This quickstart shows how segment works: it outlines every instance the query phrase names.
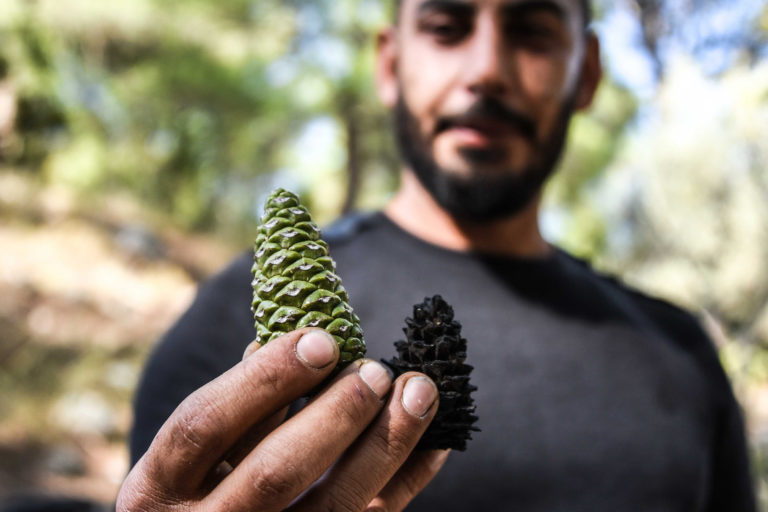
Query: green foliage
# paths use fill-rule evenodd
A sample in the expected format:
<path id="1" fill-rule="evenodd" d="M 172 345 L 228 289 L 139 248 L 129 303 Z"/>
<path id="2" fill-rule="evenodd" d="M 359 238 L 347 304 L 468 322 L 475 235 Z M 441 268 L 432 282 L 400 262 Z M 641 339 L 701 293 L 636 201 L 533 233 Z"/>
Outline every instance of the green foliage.
<path id="1" fill-rule="evenodd" d="M 620 149 L 627 126 L 634 118 L 638 109 L 637 101 L 629 91 L 607 79 L 600 88 L 592 108 L 587 114 L 579 114 L 573 119 L 568 141 L 568 148 L 556 174 L 547 187 L 544 207 L 561 219 L 562 224 L 554 235 L 559 244 L 578 256 L 591 260 L 597 259 L 606 249 L 606 223 L 595 202 L 592 191 L 600 182 L 606 169 Z"/>
<path id="2" fill-rule="evenodd" d="M 73 0 L 3 0 L 0 19 L 0 166 L 24 171 L 28 180 L 66 187 L 86 198 L 114 191 L 128 194 L 187 229 L 211 230 L 241 242 L 252 238 L 265 194 L 279 185 L 298 190 L 321 225 L 349 207 L 378 207 L 396 186 L 398 162 L 385 112 L 378 104 L 371 80 L 374 58 L 371 31 L 389 20 L 391 3 L 378 0 Z M 760 62 L 768 45 L 768 7 L 735 31 L 711 40 L 712 17 L 731 2 L 602 1 L 595 1 L 597 21 L 630 4 L 639 21 L 642 43 L 657 70 L 658 90 L 641 100 L 607 75 L 591 111 L 574 118 L 567 151 L 544 197 L 544 228 L 551 240 L 648 291 L 707 313 L 722 332 L 716 337 L 739 390 L 746 380 L 768 388 L 768 231 L 763 220 L 768 217 L 768 132 L 768 70 Z M 21 367 L 43 372 L 68 363 L 63 350 Z M 2 110 L 6 96 L 13 95 L 13 112 Z M 46 390 L 33 380 L 29 392 Z M 729 54 L 719 63 L 718 51 Z M 682 52 L 690 58 L 673 61 Z M 12 403 L 0 400 L 0 410 Z"/>
<path id="3" fill-rule="evenodd" d="M 242 233 L 254 225 L 259 188 L 268 189 L 286 176 L 286 155 L 295 152 L 295 138 L 316 119 L 330 115 L 340 130 L 332 144 L 353 149 L 356 169 L 372 168 L 373 176 L 381 172 L 379 155 L 389 147 L 389 135 L 379 130 L 385 113 L 376 105 L 370 83 L 371 47 L 367 32 L 347 14 L 361 9 L 372 24 L 371 1 L 319 4 L 315 2 L 239 1 L 214 4 L 197 0 L 118 2 L 109 11 L 89 0 L 70 1 L 67 9 L 52 1 L 29 2 L 11 1 L 11 15 L 0 26 L 9 76 L 16 87 L 18 108 L 12 145 L 0 154 L 0 161 L 29 169 L 50 182 L 63 184 L 86 194 L 112 189 L 126 190 L 141 197 L 149 205 L 171 215 L 182 226 Z M 318 169 L 291 169 L 307 187 L 315 171 L 338 183 L 335 194 L 323 196 L 326 220 L 341 208 L 344 192 L 343 162 L 329 175 L 326 149 L 313 160 Z M 251 188 L 251 194 L 230 192 Z M 354 148 L 346 139 L 355 135 Z"/>
<path id="4" fill-rule="evenodd" d="M 0 71 L 17 95 L 14 134 L 0 143 L 0 163 L 23 168 L 49 183 L 62 184 L 85 195 L 111 190 L 127 191 L 184 226 L 251 238 L 264 193 L 282 184 L 302 192 L 319 223 L 327 222 L 343 208 L 379 206 L 395 186 L 398 163 L 389 132 L 386 113 L 378 104 L 370 81 L 374 54 L 370 32 L 389 18 L 384 5 L 377 0 L 274 0 L 213 3 L 201 0 L 116 0 L 108 5 L 95 0 L 39 1 L 7 0 L 7 16 L 0 20 Z M 636 219 L 632 194 L 617 215 L 604 179 L 618 180 L 659 180 L 651 170 L 629 179 L 614 169 L 646 165 L 650 154 L 660 155 L 658 176 L 681 167 L 681 154 L 701 172 L 728 158 L 684 140 L 668 144 L 680 132 L 658 141 L 632 123 L 642 109 L 633 94 L 607 78 L 599 92 L 593 110 L 574 119 L 566 155 L 546 194 L 545 208 L 556 221 L 549 234 L 553 239 L 579 255 L 602 262 L 645 262 L 650 254 L 676 246 L 674 233 L 659 241 L 659 223 L 648 215 Z M 720 306 L 739 322 L 756 310 L 760 294 L 745 286 L 743 294 Z M 704 194 L 679 189 L 695 211 L 723 205 L 722 186 L 713 186 Z M 708 255 L 703 268 L 715 268 L 710 246 L 679 251 L 692 258 Z M 755 182 L 765 187 L 764 169 L 754 165 Z M 765 9 L 750 31 L 758 33 L 765 24 Z M 763 147 L 753 143 L 744 150 L 761 153 Z M 697 295 L 689 291 L 684 301 L 693 304 Z M 597 14 L 611 10 L 607 4 L 599 4 Z"/>

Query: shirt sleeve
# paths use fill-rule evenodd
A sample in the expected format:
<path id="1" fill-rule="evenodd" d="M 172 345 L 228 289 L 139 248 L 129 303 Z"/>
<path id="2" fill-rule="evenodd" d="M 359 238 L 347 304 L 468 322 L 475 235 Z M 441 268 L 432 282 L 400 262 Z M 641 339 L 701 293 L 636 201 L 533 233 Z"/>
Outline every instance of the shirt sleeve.
<path id="1" fill-rule="evenodd" d="M 710 460 L 712 470 L 710 474 L 709 499 L 704 510 L 708 512 L 756 512 L 757 508 L 744 422 L 741 409 L 732 389 L 730 381 L 721 363 L 715 345 L 696 319 L 690 316 L 682 325 L 690 335 L 687 339 L 695 339 L 694 357 L 698 359 L 711 385 L 715 412 L 713 428 L 713 437 Z"/>
<path id="2" fill-rule="evenodd" d="M 710 475 L 704 508 L 705 512 L 753 512 L 757 510 L 753 480 L 750 467 L 749 455 L 742 412 L 733 392 L 729 379 L 721 364 L 716 347 L 697 319 L 689 313 L 663 302 L 643 297 L 646 310 L 657 320 L 658 326 L 667 337 L 695 359 L 709 384 L 709 392 L 713 409 L 712 442 L 710 452 Z"/>
<path id="3" fill-rule="evenodd" d="M 192 305 L 156 345 L 145 367 L 134 398 L 134 421 L 130 436 L 131 467 L 145 453 L 158 430 L 179 404 L 191 393 L 227 370 L 239 361 L 246 346 L 255 336 L 250 309 L 251 296 L 250 277 L 251 253 L 241 256 L 220 274 L 201 286 Z"/>
<path id="4" fill-rule="evenodd" d="M 722 378 L 727 389 L 727 402 L 715 425 L 715 436 L 712 457 L 712 464 L 711 489 L 708 512 L 755 512 L 757 509 L 744 426 L 740 408 L 731 391 L 724 373 Z"/>

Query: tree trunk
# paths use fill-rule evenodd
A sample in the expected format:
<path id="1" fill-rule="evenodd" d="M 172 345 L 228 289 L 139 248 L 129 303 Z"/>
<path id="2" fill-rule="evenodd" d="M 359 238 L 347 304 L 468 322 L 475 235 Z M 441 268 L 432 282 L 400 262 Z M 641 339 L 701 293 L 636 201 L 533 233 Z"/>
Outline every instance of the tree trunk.
<path id="1" fill-rule="evenodd" d="M 353 102 L 347 102 L 346 108 L 342 111 L 346 131 L 347 153 L 347 189 L 345 198 L 342 209 L 342 214 L 346 214 L 352 211 L 356 205 L 361 179 L 361 159 L 359 137 L 359 130 L 360 124 L 354 107 Z"/>

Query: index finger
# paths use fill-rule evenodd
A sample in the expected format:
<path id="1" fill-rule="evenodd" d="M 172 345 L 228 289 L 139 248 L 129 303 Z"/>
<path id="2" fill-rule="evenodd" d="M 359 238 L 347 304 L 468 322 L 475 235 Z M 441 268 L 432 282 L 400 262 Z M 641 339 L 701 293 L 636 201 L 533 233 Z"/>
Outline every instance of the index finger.
<path id="1" fill-rule="evenodd" d="M 339 356 L 339 350 L 333 338 L 325 331 L 318 329 L 301 329 L 284 335 L 272 341 L 225 373 L 193 393 L 182 402 L 161 428 L 147 452 L 137 464 L 147 477 L 156 484 L 175 493 L 187 493 L 198 489 L 210 471 L 216 466 L 227 451 L 253 426 L 309 392 L 331 373 Z"/>

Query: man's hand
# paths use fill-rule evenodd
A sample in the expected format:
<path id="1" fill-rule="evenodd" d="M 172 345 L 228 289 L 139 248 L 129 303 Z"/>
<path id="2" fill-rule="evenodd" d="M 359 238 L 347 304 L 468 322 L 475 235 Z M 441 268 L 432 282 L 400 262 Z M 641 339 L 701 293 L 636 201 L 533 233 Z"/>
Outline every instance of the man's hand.
<path id="1" fill-rule="evenodd" d="M 184 400 L 162 427 L 145 455 L 141 458 L 125 480 L 117 500 L 117 512 L 180 509 L 235 511 L 243 510 L 342 511 L 400 511 L 432 479 L 447 458 L 447 452 L 418 452 L 408 457 L 437 410 L 437 389 L 430 379 L 418 373 L 405 374 L 392 383 L 389 375 L 379 363 L 367 360 L 353 362 L 299 412 L 285 422 L 288 405 L 320 384 L 335 366 L 339 353 L 334 340 L 323 330 L 303 329 L 286 334 L 260 348 L 253 344 L 247 350 L 243 361 Z"/>

